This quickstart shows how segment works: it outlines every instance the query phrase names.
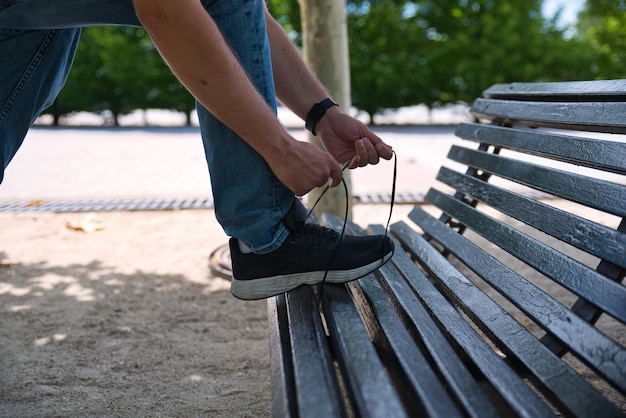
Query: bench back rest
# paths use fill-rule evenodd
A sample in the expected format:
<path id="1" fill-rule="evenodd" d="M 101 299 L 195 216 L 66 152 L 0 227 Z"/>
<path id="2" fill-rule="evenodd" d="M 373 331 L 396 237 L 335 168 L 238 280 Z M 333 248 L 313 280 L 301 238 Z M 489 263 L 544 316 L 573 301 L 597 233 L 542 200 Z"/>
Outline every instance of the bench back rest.
<path id="1" fill-rule="evenodd" d="M 600 317 L 611 327 L 621 327 L 621 335 L 625 335 L 626 311 L 626 288 L 622 283 L 626 269 L 626 80 L 555 83 L 520 83 L 493 85 L 470 107 L 477 123 L 462 123 L 457 130 L 457 136 L 475 143 L 477 147 L 453 146 L 447 157 L 461 170 L 442 167 L 436 178 L 446 186 L 429 190 L 425 200 L 444 212 L 438 222 L 417 206 L 409 216 L 445 254 L 455 258 L 473 275 L 473 280 L 491 296 L 512 310 L 519 321 L 541 338 L 542 342 L 560 356 L 569 351 L 620 391 L 626 393 L 626 353 L 623 347 L 593 326 Z M 470 251 L 455 238 L 443 238 L 441 220 L 479 245 Z M 495 331 L 481 319 L 481 314 L 465 306 L 464 310 L 487 335 Z M 514 259 L 511 271 L 501 269 L 498 259 Z M 456 300 L 462 308 L 463 300 Z"/>

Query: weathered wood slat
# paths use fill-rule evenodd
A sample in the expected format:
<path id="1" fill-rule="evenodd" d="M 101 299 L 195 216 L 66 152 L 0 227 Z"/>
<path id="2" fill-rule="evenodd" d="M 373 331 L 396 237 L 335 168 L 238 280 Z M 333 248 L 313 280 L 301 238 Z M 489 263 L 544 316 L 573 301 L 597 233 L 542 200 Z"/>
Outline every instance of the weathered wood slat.
<path id="1" fill-rule="evenodd" d="M 481 151 L 469 149 L 454 145 L 448 155 L 450 159 L 477 169 L 486 171 L 535 189 L 622 217 L 626 216 L 626 186 L 565 171 L 520 161 Z"/>
<path id="2" fill-rule="evenodd" d="M 321 296 L 326 322 L 329 329 L 330 339 L 342 370 L 347 389 L 360 416 L 387 418 L 391 416 L 403 417 L 408 416 L 404 410 L 400 399 L 394 389 L 373 345 L 345 286 L 327 284 L 323 288 Z"/>
<path id="3" fill-rule="evenodd" d="M 475 370 L 482 374 L 492 387 L 505 401 L 515 414 L 528 417 L 553 416 L 552 412 L 546 406 L 510 367 L 477 333 L 436 287 L 422 275 L 415 274 L 415 265 L 406 270 L 399 266 L 403 275 L 435 319 L 440 323 L 442 328 L 475 366 Z M 446 286 L 446 294 L 450 294 L 454 289 L 461 288 L 463 302 L 472 305 L 482 302 L 481 291 L 455 268 L 422 237 L 404 223 L 400 222 L 391 226 L 393 233 L 411 255 L 437 279 L 438 283 Z M 509 315 L 505 312 L 500 310 L 499 315 Z"/>
<path id="4" fill-rule="evenodd" d="M 593 81 L 553 82 L 542 82 L 522 83 L 518 82 L 505 84 L 496 84 L 490 87 L 483 92 L 483 96 L 487 98 L 514 98 L 518 100 L 570 101 L 606 101 L 608 97 L 612 101 L 626 101 L 626 80 L 595 80 Z"/>
<path id="5" fill-rule="evenodd" d="M 377 344 L 377 351 L 383 355 L 383 362 L 388 372 L 392 374 L 395 388 L 403 394 L 406 409 L 412 413 L 427 417 L 456 417 L 461 415 L 444 387 L 393 308 L 376 278 L 371 275 L 349 284 L 356 306 L 361 308 L 361 315 L 372 339 Z M 469 415 L 484 418 L 494 415 L 495 411 L 487 402 L 485 395 L 480 393 L 475 381 L 464 368 L 457 357 L 454 371 L 460 373 L 446 383 L 453 387 L 465 386 L 465 392 L 457 394 L 461 404 L 469 405 L 471 411 Z M 400 276 L 389 262 L 379 270 L 383 274 L 390 280 L 400 281 Z M 340 230 L 342 221 L 336 217 L 325 214 L 323 220 L 327 226 Z M 350 233 L 364 235 L 365 231 L 351 222 L 348 226 Z M 353 319 L 354 324 L 346 324 L 347 329 L 359 328 L 358 321 Z M 340 312 L 335 318 L 346 318 L 345 312 Z M 390 406 L 386 405 L 386 411 L 395 416 Z M 471 382 L 463 380 L 463 371 Z M 398 252 L 399 258 L 407 255 Z M 331 300 L 339 299 L 336 293 Z M 439 341 L 445 341 L 441 335 Z M 350 302 L 346 301 L 347 306 L 351 306 Z M 405 283 L 404 289 L 409 290 Z M 351 314 L 346 317 L 355 316 Z"/>
<path id="6" fill-rule="evenodd" d="M 437 376 L 417 347 L 393 310 L 391 305 L 387 303 L 383 290 L 374 278 L 364 278 L 350 286 L 358 307 L 362 314 L 366 315 L 368 329 L 375 340 L 379 349 L 383 354 L 388 367 L 392 373 L 398 389 L 406 393 L 405 398 L 416 406 L 408 408 L 421 416 L 435 416 L 458 417 L 462 416 L 454 406 L 454 402 L 443 387 Z M 406 385 L 397 384 L 406 381 Z M 380 270 L 389 269 L 384 267 Z"/>
<path id="7" fill-rule="evenodd" d="M 456 130 L 455 135 L 468 140 L 491 144 L 498 147 L 505 148 L 552 159 L 621 174 L 626 174 L 626 148 L 623 143 L 573 136 L 560 135 L 552 132 L 523 130 L 492 125 L 463 123 Z"/>
<path id="8" fill-rule="evenodd" d="M 388 302 L 381 305 L 387 309 L 392 307 L 402 319 L 404 325 L 426 350 L 434 365 L 443 378 L 453 394 L 468 416 L 478 418 L 485 418 L 499 416 L 498 412 L 481 389 L 479 384 L 447 341 L 419 299 L 402 277 L 399 271 L 388 263 L 380 271 L 379 281 L 382 286 L 381 290 L 386 293 Z M 419 276 L 421 281 L 427 280 L 404 251 L 397 251 L 394 255 L 392 262 L 403 270 Z M 367 294 L 368 303 L 360 303 L 361 309 L 366 310 L 377 301 L 384 299 L 367 288 L 360 291 Z M 363 281 L 357 281 L 349 284 L 354 293 L 360 293 L 354 289 L 363 289 Z M 373 225 L 368 229 L 374 234 L 384 234 L 384 229 L 379 225 Z M 397 333 L 393 331 L 386 332 L 388 339 L 394 338 Z M 377 332 L 383 332 L 387 324 L 381 323 L 382 330 Z M 419 371 L 413 373 L 420 377 Z M 375 306 L 382 304 L 378 302 Z M 407 373 L 413 372 L 409 369 Z"/>
<path id="9" fill-rule="evenodd" d="M 286 303 L 284 294 L 267 300 L 268 311 L 269 343 L 271 348 L 270 353 L 271 388 L 274 395 L 272 398 L 272 416 L 291 417 L 297 417 L 297 406 L 295 403 L 295 395 L 292 383 L 294 381 L 293 368 L 293 361 L 291 353 L 291 348 Z"/>
<path id="10" fill-rule="evenodd" d="M 290 324 L 298 323 L 302 326 L 290 328 L 290 346 L 292 351 L 294 384 L 296 389 L 298 416 L 315 418 L 321 416 L 344 416 L 343 406 L 337 381 L 335 377 L 332 359 L 327 343 L 325 334 L 311 289 L 307 287 L 301 287 L 287 293 L 286 302 Z"/>
<path id="11" fill-rule="evenodd" d="M 412 242 L 410 252 L 446 287 L 447 292 L 464 310 L 496 343 L 510 358 L 520 363 L 552 394 L 551 398 L 575 416 L 614 416 L 616 410 L 614 406 L 600 395 L 591 385 L 578 375 L 491 299 L 469 281 L 420 236 L 408 228 L 404 231 L 399 227 L 393 230 L 401 231 L 404 235 L 400 238 L 407 243 Z M 450 240 L 465 240 L 448 227 L 416 208 L 414 215 L 429 232 L 433 232 L 436 224 L 446 229 L 446 235 L 450 235 Z M 513 282 L 514 276 L 485 259 L 482 255 L 471 254 L 471 250 L 459 256 L 477 257 L 476 264 L 485 263 L 494 270 L 494 276 L 499 273 L 502 281 L 511 280 L 510 287 L 520 286 L 520 281 Z M 517 293 L 532 290 L 526 297 L 530 304 L 538 292 L 525 285 Z M 549 313 L 549 306 L 545 308 L 545 315 L 551 315 L 558 321 L 566 308 Z M 566 317 L 573 316 L 565 312 Z M 610 354 L 606 360 L 611 361 Z M 544 300 L 538 299 L 537 304 Z"/>
<path id="12" fill-rule="evenodd" d="M 437 179 L 447 185 L 508 215 L 575 247 L 620 266 L 626 269 L 626 234 L 614 230 L 605 226 L 572 214 L 546 204 L 494 186 L 480 179 L 454 171 L 443 166 L 437 175 Z"/>
<path id="13" fill-rule="evenodd" d="M 458 234 L 441 222 L 433 218 L 417 206 L 408 216 L 415 222 L 429 235 L 434 235 L 447 249 L 538 324 L 567 344 L 571 350 L 621 391 L 626 391 L 626 350 L 598 330 L 575 315 L 568 309 L 524 278 Z M 486 229 L 498 222 L 478 213 L 470 206 L 460 203 L 471 210 Z M 520 243 L 520 247 L 528 245 L 528 240 L 519 241 L 523 235 L 503 225 L 499 226 L 511 235 L 511 241 Z M 511 349 L 511 355 L 517 356 L 521 355 L 522 346 Z M 495 319 L 488 315 L 483 318 L 486 326 L 490 326 Z M 507 334 L 492 331 L 497 338 Z M 583 281 L 588 277 L 584 275 L 578 277 Z M 536 256 L 541 256 L 540 251 L 535 251 Z M 466 220 L 466 216 L 460 215 Z"/>
<path id="14" fill-rule="evenodd" d="M 575 130 L 611 133 L 626 133 L 626 102 L 616 102 L 592 103 L 580 102 L 576 103 L 564 102 L 536 102 L 530 101 L 521 103 L 517 101 L 507 100 L 477 99 L 473 104 L 470 111 L 475 117 L 492 120 L 497 120 L 503 124 L 513 124 L 519 122 L 534 127 L 551 127 Z"/>

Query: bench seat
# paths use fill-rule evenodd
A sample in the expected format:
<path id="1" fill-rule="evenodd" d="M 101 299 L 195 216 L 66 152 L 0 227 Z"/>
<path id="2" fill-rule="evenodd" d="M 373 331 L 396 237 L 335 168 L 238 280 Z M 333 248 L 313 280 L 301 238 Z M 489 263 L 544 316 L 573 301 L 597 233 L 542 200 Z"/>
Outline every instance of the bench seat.
<path id="1" fill-rule="evenodd" d="M 389 233 L 397 243 L 393 259 L 373 274 L 348 284 L 302 287 L 268 300 L 273 401 L 273 416 L 472 417 L 542 417 L 547 416 L 600 417 L 626 416 L 626 288 L 623 283 L 626 267 L 626 79 L 588 82 L 503 84 L 491 87 L 470 107 L 476 122 L 459 124 L 456 135 L 466 140 L 467 146 L 454 145 L 437 176 L 438 184 L 427 193 L 425 205 L 414 206 L 407 219 L 391 225 Z M 347 230 L 352 234 L 386 233 L 381 225 L 368 225 L 367 230 L 350 223 Z M 339 219 L 324 214 L 320 222 L 340 230 Z"/>

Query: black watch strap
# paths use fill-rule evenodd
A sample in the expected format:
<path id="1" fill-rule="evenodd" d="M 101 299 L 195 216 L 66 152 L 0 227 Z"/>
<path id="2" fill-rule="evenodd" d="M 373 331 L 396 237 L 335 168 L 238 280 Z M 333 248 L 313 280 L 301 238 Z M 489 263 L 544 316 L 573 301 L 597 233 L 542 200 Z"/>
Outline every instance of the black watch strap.
<path id="1" fill-rule="evenodd" d="M 316 135 L 315 126 L 324 115 L 328 109 L 334 106 L 338 106 L 339 105 L 330 98 L 326 98 L 318 103 L 314 104 L 308 113 L 306 119 L 305 125 L 306 129 L 310 131 L 314 135 Z"/>

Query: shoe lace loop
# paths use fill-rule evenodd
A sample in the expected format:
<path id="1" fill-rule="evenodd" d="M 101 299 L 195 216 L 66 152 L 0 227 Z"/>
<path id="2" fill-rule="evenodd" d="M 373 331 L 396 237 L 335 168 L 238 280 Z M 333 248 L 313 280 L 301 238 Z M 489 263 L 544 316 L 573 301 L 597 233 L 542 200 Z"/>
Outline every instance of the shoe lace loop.
<path id="1" fill-rule="evenodd" d="M 324 232 L 334 235 L 334 240 L 338 238 L 340 243 L 344 238 L 348 215 L 349 207 L 348 203 L 349 195 L 347 185 L 344 179 L 342 177 L 342 184 L 344 189 L 345 197 L 344 217 L 340 235 L 330 229 L 322 228 L 314 224 L 307 224 L 306 221 L 313 212 L 315 208 L 330 187 L 330 185 L 326 186 L 309 211 L 305 220 L 305 226 L 318 227 L 315 229 L 319 230 L 320 242 L 324 242 L 320 239 Z M 389 213 L 384 233 L 383 240 L 387 238 L 389 228 L 395 201 L 397 173 L 397 156 L 394 150 L 392 151 L 394 160 L 392 184 Z M 320 296 L 323 290 L 323 289 L 329 269 L 327 268 L 321 281 L 317 300 L 319 309 L 321 310 L 321 300 Z M 340 245 L 337 245 L 330 258 L 328 265 L 329 267 L 333 263 Z M 348 167 L 349 163 L 348 163 L 342 168 L 342 172 Z M 384 252 L 381 256 L 382 260 L 384 257 Z"/>

